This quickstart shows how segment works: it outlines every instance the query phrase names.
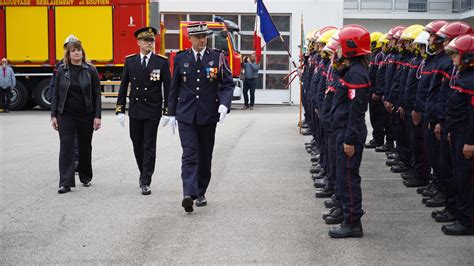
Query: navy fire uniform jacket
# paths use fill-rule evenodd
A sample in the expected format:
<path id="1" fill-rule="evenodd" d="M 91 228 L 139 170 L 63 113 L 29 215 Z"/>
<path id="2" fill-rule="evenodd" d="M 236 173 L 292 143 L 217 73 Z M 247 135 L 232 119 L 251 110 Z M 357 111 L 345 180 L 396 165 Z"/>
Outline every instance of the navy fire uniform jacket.
<path id="1" fill-rule="evenodd" d="M 421 62 L 417 72 L 417 79 L 419 80 L 415 98 L 415 103 L 414 110 L 422 115 L 423 119 L 426 120 L 426 106 L 429 88 L 431 80 L 432 75 L 433 63 L 434 56 L 429 56 Z"/>
<path id="2" fill-rule="evenodd" d="M 329 58 L 323 58 L 320 63 L 319 75 L 320 75 L 317 86 L 316 106 L 317 104 L 318 109 L 322 109 L 323 104 L 326 93 L 327 85 L 327 73 L 331 62 Z"/>
<path id="3" fill-rule="evenodd" d="M 341 72 L 339 81 L 341 83 L 337 86 L 333 101 L 333 105 L 331 111 L 333 115 L 333 130 L 345 130 L 344 144 L 355 145 L 358 141 L 360 132 L 364 132 L 366 127 L 365 120 L 365 114 L 368 108 L 368 104 L 370 92 L 370 82 L 368 70 L 359 62 L 352 62 L 349 68 Z"/>
<path id="4" fill-rule="evenodd" d="M 378 54 L 378 59 L 381 61 L 376 61 L 374 62 L 378 62 L 378 67 L 376 73 L 375 80 L 375 84 L 372 84 L 374 91 L 375 94 L 379 96 L 383 96 L 384 95 L 385 85 L 385 77 L 386 67 L 389 56 L 383 52 L 382 52 Z"/>
<path id="5" fill-rule="evenodd" d="M 392 85 L 389 91 L 385 93 L 385 100 L 393 104 L 395 109 L 400 106 L 400 97 L 401 91 L 405 91 L 406 80 L 409 69 L 408 63 L 412 56 L 408 53 L 399 53 L 396 58 L 394 65 L 395 67 L 394 76 L 392 81 Z"/>
<path id="6" fill-rule="evenodd" d="M 440 119 L 444 120 L 444 111 L 443 111 L 446 99 L 440 99 L 440 97 L 447 97 L 449 93 L 449 82 L 450 76 L 452 69 L 452 63 L 448 55 L 443 51 L 434 56 L 433 63 L 432 75 L 428 92 L 428 99 L 426 105 L 426 118 L 428 123 L 436 124 L 436 123 L 440 122 Z M 439 92 L 443 91 L 444 96 Z M 438 110 L 441 116 L 438 116 Z"/>
<path id="7" fill-rule="evenodd" d="M 419 55 L 412 58 L 409 63 L 409 68 L 410 68 L 407 76 L 405 89 L 403 103 L 402 107 L 403 107 L 408 114 L 410 114 L 413 109 L 414 109 L 419 81 L 419 80 L 416 75 L 420 64 L 421 64 L 422 60 L 421 55 L 420 57 Z"/>
<path id="8" fill-rule="evenodd" d="M 385 66 L 384 81 L 384 88 L 383 90 L 384 100 L 387 101 L 387 98 L 390 94 L 390 90 L 392 86 L 396 70 L 396 63 L 395 63 L 398 59 L 400 54 L 392 52 L 387 55 L 387 56 L 384 62 Z"/>
<path id="9" fill-rule="evenodd" d="M 448 132 L 459 131 L 464 131 L 467 135 L 467 144 L 474 145 L 474 67 L 470 67 L 458 72 L 453 76 L 450 86 L 452 90 L 447 101 L 446 110 L 446 124 Z"/>
<path id="10" fill-rule="evenodd" d="M 373 54 L 372 54 L 369 66 L 369 74 L 370 80 L 372 85 L 370 93 L 376 93 L 377 89 L 377 73 L 379 68 L 382 63 L 384 58 L 384 53 L 380 50 L 376 51 L 375 50 Z"/>

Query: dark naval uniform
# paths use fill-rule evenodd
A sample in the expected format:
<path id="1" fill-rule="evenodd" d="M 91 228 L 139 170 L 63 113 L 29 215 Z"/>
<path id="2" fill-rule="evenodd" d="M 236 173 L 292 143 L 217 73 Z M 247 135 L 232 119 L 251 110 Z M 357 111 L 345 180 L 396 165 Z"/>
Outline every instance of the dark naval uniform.
<path id="1" fill-rule="evenodd" d="M 215 136 L 216 124 L 219 120 L 218 108 L 222 104 L 230 110 L 234 87 L 232 74 L 227 65 L 224 55 L 221 51 L 206 48 L 203 53 L 200 64 L 192 49 L 179 52 L 175 58 L 172 83 L 169 100 L 169 115 L 177 118 L 182 150 L 182 171 L 183 191 L 184 197 L 198 198 L 205 195 L 211 176 L 211 165 Z"/>
<path id="2" fill-rule="evenodd" d="M 158 127 L 162 113 L 166 113 L 167 101 L 171 80 L 168 61 L 166 57 L 151 53 L 145 68 L 143 65 L 140 54 L 131 55 L 126 59 L 116 106 L 116 113 L 125 113 L 125 107 L 129 84 L 130 84 L 129 100 L 130 136 L 133 144 L 135 157 L 140 173 L 140 185 L 150 186 L 151 178 L 154 172 L 156 155 L 156 143 Z"/>

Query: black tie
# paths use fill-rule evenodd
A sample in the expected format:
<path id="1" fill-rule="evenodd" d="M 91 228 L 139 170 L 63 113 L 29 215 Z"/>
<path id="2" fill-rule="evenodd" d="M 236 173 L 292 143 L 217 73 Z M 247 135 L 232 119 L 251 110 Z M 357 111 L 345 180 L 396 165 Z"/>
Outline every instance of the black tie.
<path id="1" fill-rule="evenodd" d="M 144 55 L 142 62 L 142 68 L 145 69 L 146 69 L 146 61 L 147 57 L 145 56 Z"/>
<path id="2" fill-rule="evenodd" d="M 198 70 L 201 66 L 201 55 L 199 52 L 197 55 L 197 63 L 196 61 L 197 65 Z"/>

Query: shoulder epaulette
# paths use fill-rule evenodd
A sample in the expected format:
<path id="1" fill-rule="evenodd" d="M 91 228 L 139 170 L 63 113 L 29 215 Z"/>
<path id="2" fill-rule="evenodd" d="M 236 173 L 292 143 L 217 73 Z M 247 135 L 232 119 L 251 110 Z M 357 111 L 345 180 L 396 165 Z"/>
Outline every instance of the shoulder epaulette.
<path id="1" fill-rule="evenodd" d="M 178 54 L 188 51 L 185 49 L 179 51 L 175 54 Z"/>
<path id="2" fill-rule="evenodd" d="M 168 59 L 168 57 L 160 54 L 155 54 L 158 56 L 164 59 Z"/>
<path id="3" fill-rule="evenodd" d="M 136 55 L 136 53 L 132 54 L 125 56 L 126 59 Z"/>
<path id="4" fill-rule="evenodd" d="M 214 48 L 211 50 L 213 50 L 220 53 L 224 51 L 222 49 L 218 49 Z"/>

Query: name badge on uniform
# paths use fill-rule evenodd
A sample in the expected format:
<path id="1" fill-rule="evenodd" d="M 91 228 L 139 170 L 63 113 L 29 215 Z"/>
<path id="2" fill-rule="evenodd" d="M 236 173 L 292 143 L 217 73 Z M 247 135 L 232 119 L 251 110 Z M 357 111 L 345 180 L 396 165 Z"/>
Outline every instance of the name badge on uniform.
<path id="1" fill-rule="evenodd" d="M 150 80 L 155 81 L 161 80 L 160 79 L 160 69 L 153 69 L 151 73 L 150 74 Z"/>

